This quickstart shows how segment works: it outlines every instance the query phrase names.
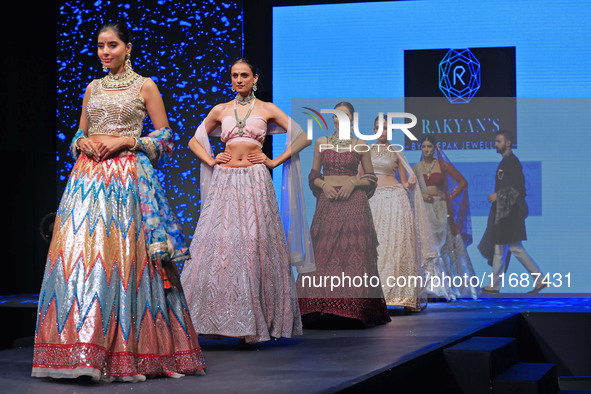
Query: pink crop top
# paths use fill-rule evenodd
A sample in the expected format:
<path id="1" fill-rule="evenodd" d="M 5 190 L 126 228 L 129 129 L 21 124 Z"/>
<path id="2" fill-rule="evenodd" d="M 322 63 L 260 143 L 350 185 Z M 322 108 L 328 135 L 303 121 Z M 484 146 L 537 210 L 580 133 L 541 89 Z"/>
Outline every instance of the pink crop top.
<path id="1" fill-rule="evenodd" d="M 232 116 L 224 116 L 221 123 L 221 141 L 227 145 L 236 142 L 245 142 L 254 144 L 262 147 L 265 139 L 267 128 L 267 123 L 266 119 L 259 115 L 250 115 L 246 122 L 243 135 L 239 136 L 235 118 Z"/>

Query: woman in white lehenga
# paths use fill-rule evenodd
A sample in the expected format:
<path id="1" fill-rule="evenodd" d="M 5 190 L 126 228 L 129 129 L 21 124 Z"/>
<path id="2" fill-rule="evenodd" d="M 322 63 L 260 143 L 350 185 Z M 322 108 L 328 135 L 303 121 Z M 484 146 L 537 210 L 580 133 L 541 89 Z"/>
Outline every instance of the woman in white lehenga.
<path id="1" fill-rule="evenodd" d="M 403 306 L 405 310 L 417 312 L 425 308 L 427 299 L 425 290 L 429 287 L 429 276 L 440 275 L 439 268 L 436 264 L 437 255 L 421 194 L 416 191 L 416 177 L 406 159 L 397 146 L 389 145 L 385 124 L 377 143 L 372 145 L 370 150 L 372 163 L 378 182 L 375 194 L 369 201 L 378 238 L 378 267 L 387 305 Z M 379 132 L 379 117 L 375 122 L 375 132 Z M 397 172 L 400 182 L 396 177 Z"/>
<path id="2" fill-rule="evenodd" d="M 206 117 L 189 143 L 189 147 L 201 160 L 201 191 L 202 209 L 190 247 L 191 260 L 185 264 L 181 277 L 196 333 L 217 337 L 236 337 L 247 343 L 254 343 L 280 337 L 289 337 L 302 333 L 301 317 L 290 262 L 298 267 L 299 273 L 314 270 L 313 255 L 305 221 L 296 231 L 295 221 L 285 217 L 283 223 L 269 170 L 284 163 L 284 186 L 287 173 L 291 188 L 289 198 L 282 196 L 293 208 L 282 207 L 281 212 L 291 211 L 292 215 L 305 213 L 304 206 L 297 207 L 297 202 L 303 201 L 292 192 L 302 192 L 297 153 L 311 143 L 299 127 L 299 136 L 290 136 L 296 126 L 285 113 L 273 104 L 256 99 L 254 93 L 258 76 L 253 65 L 245 59 L 238 59 L 231 67 L 232 88 L 238 93 L 235 99 L 215 106 Z M 271 123 L 288 132 L 288 146 L 284 153 L 274 159 L 269 159 L 261 150 L 266 134 L 272 133 Z M 221 126 L 221 141 L 226 143 L 226 150 L 213 158 L 208 136 L 214 135 Z M 293 250 L 294 238 L 299 230 L 307 239 L 298 244 L 305 250 Z M 286 244 L 286 228 L 290 243 Z"/>
<path id="3" fill-rule="evenodd" d="M 472 242 L 470 210 L 466 179 L 462 175 L 452 164 L 441 150 L 437 147 L 435 139 L 428 135 L 421 139 L 422 156 L 420 162 L 413 166 L 413 170 L 416 174 L 431 226 L 445 275 L 460 282 L 458 278 L 469 278 L 476 275 L 465 247 Z M 469 281 L 464 279 L 461 286 L 450 286 L 452 299 L 459 298 L 478 297 L 478 288 L 469 286 Z"/>

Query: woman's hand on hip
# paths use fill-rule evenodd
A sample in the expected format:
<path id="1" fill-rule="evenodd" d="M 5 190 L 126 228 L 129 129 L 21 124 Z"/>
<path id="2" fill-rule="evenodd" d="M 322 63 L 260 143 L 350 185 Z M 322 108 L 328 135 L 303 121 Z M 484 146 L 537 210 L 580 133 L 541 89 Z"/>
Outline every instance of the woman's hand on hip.
<path id="1" fill-rule="evenodd" d="M 248 161 L 252 163 L 253 164 L 263 164 L 267 167 L 271 169 L 273 169 L 277 166 L 274 160 L 268 158 L 264 153 L 260 152 L 256 153 L 252 153 L 247 156 Z"/>
<path id="2" fill-rule="evenodd" d="M 224 151 L 220 153 L 215 157 L 213 165 L 219 164 L 223 164 L 227 163 L 231 160 L 232 156 L 231 153 Z"/>

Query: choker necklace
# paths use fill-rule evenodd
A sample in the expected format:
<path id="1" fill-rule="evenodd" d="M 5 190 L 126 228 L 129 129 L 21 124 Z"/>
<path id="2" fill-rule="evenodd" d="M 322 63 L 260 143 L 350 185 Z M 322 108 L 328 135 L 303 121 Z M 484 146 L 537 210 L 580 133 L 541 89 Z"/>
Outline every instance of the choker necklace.
<path id="1" fill-rule="evenodd" d="M 335 130 L 332 135 L 328 137 L 328 143 L 334 146 L 336 146 L 337 152 L 339 147 L 340 146 L 349 146 L 353 143 L 351 138 L 344 140 L 346 139 L 339 139 L 339 130 Z"/>
<path id="2" fill-rule="evenodd" d="M 248 111 L 243 119 L 241 121 L 238 117 L 236 104 L 238 101 L 238 95 L 237 97 L 234 101 L 234 113 L 236 121 L 236 126 L 238 129 L 238 135 L 241 136 L 244 134 L 244 128 L 246 124 L 246 121 L 250 114 L 254 106 L 256 100 L 252 94 L 252 102 Z"/>
<path id="3" fill-rule="evenodd" d="M 378 141 L 377 143 L 373 144 L 370 146 L 372 155 L 373 155 L 377 158 L 381 158 L 382 157 L 391 154 L 389 153 L 393 153 L 388 150 L 389 144 L 387 143 L 383 144 Z"/>
<path id="4" fill-rule="evenodd" d="M 243 106 L 249 104 L 251 100 L 253 100 L 255 97 L 254 92 L 250 92 L 252 93 L 248 96 L 247 97 L 243 97 L 238 94 L 236 95 L 235 100 L 238 104 L 243 105 Z"/>
<path id="5" fill-rule="evenodd" d="M 140 75 L 136 73 L 130 68 L 124 72 L 117 74 L 112 74 L 110 71 L 105 77 L 101 78 L 101 87 L 106 90 L 118 90 L 126 88 L 130 86 L 137 81 L 140 77 Z"/>

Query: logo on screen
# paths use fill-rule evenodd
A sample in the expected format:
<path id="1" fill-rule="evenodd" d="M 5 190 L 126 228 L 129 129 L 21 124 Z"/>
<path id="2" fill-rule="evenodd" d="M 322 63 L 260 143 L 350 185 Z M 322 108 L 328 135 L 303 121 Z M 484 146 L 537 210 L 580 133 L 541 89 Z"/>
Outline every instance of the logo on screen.
<path id="1" fill-rule="evenodd" d="M 448 99 L 450 103 L 469 103 L 481 86 L 481 66 L 479 61 L 469 49 L 450 49 L 446 54 L 439 64 L 439 88 Z"/>
<path id="2" fill-rule="evenodd" d="M 352 126 L 349 116 L 346 112 L 335 109 L 321 109 L 319 112 L 309 107 L 303 107 L 311 112 L 303 112 L 313 118 L 307 120 L 307 135 L 309 140 L 313 140 L 313 126 L 314 120 L 323 130 L 323 125 L 328 130 L 327 122 L 321 114 L 332 114 L 338 123 L 339 137 L 340 140 L 347 140 L 351 139 L 352 131 L 356 138 L 368 141 L 374 140 L 381 136 L 384 130 L 384 121 L 386 124 L 387 139 L 391 141 L 393 131 L 399 129 L 412 141 L 418 141 L 418 138 L 409 130 L 418 124 L 416 116 L 410 113 L 402 112 L 388 112 L 385 117 L 383 112 L 378 112 L 378 131 L 374 134 L 366 135 L 361 133 L 359 129 L 359 117 L 357 112 L 353 112 L 353 122 Z M 396 123 L 395 119 L 403 119 L 402 123 Z M 410 119 L 409 123 L 404 122 L 406 119 Z"/>

